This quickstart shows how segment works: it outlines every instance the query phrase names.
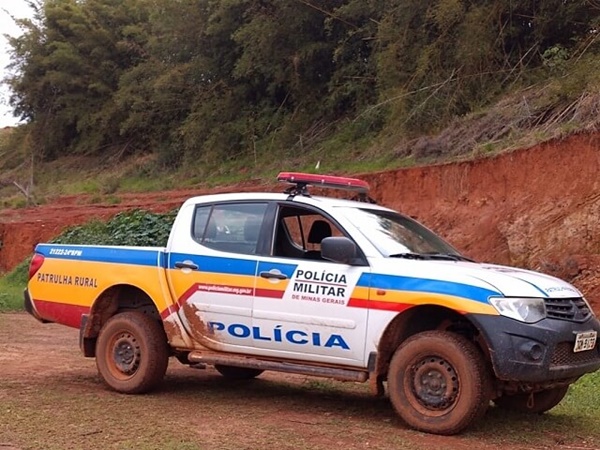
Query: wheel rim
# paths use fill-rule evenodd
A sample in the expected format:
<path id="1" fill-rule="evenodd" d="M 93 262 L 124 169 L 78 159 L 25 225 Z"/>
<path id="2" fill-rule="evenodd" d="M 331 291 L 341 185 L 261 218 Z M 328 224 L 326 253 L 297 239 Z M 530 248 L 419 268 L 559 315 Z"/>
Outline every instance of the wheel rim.
<path id="1" fill-rule="evenodd" d="M 135 336 L 128 332 L 122 332 L 117 334 L 113 337 L 112 342 L 108 349 L 110 357 L 106 359 L 112 363 L 109 366 L 112 375 L 118 378 L 123 379 L 133 376 L 137 371 L 141 362 L 141 351 L 140 346 Z"/>
<path id="2" fill-rule="evenodd" d="M 440 415 L 445 413 L 454 407 L 458 398 L 459 390 L 459 380 L 458 375 L 452 364 L 443 358 L 435 356 L 430 356 L 415 362 L 407 372 L 405 382 L 408 382 L 410 391 L 413 396 L 409 396 L 409 400 L 415 408 L 428 415 Z"/>

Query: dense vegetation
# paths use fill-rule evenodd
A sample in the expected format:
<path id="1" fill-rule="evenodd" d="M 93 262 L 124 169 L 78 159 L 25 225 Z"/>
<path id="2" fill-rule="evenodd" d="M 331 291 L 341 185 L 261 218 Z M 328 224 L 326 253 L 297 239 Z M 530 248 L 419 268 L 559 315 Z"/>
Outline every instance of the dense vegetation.
<path id="1" fill-rule="evenodd" d="M 167 242 L 177 211 L 173 211 L 165 214 L 155 213 L 142 210 L 120 212 L 107 222 L 95 220 L 83 225 L 69 228 L 50 242 L 62 244 L 111 245 L 156 246 L 166 246 Z"/>
<path id="2" fill-rule="evenodd" d="M 19 22 L 26 34 L 10 40 L 15 74 L 6 80 L 13 92 L 11 103 L 17 115 L 27 121 L 26 133 L 16 133 L 35 153 L 36 158 L 47 161 L 70 155 L 156 155 L 162 169 L 189 166 L 209 168 L 228 160 L 261 161 L 283 158 L 313 148 L 333 133 L 342 134 L 343 143 L 350 145 L 368 137 L 393 134 L 410 137 L 441 130 L 454 119 L 484 108 L 506 94 L 552 78 L 562 80 L 562 89 L 552 92 L 542 115 L 527 119 L 544 121 L 549 111 L 568 105 L 588 89 L 598 91 L 600 3 L 590 0 L 431 0 L 74 0 L 30 0 L 36 18 Z"/>

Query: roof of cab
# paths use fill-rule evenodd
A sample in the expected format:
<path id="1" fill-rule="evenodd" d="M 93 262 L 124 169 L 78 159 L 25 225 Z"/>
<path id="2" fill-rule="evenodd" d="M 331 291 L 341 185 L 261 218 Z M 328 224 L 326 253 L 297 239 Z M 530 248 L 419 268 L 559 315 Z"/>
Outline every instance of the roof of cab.
<path id="1" fill-rule="evenodd" d="M 183 205 L 194 204 L 223 202 L 242 201 L 284 201 L 289 200 L 304 204 L 318 206 L 322 208 L 333 207 L 338 207 L 365 208 L 383 210 L 388 210 L 390 209 L 375 204 L 351 200 L 341 199 L 333 197 L 297 195 L 293 196 L 283 193 L 249 192 L 251 193 L 232 193 L 205 195 L 193 197 L 187 200 Z"/>

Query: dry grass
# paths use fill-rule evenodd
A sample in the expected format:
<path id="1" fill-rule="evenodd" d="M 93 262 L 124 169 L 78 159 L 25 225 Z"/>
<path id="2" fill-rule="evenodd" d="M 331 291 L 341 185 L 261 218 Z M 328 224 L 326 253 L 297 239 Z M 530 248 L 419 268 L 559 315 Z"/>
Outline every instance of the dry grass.
<path id="1" fill-rule="evenodd" d="M 600 93 L 585 92 L 572 101 L 567 101 L 558 96 L 547 95 L 553 88 L 552 83 L 528 88 L 502 100 L 494 106 L 482 112 L 457 119 L 438 134 L 401 142 L 395 148 L 396 157 L 413 156 L 416 161 L 439 161 L 475 158 L 531 146 L 544 141 L 564 137 L 575 132 L 600 130 Z"/>

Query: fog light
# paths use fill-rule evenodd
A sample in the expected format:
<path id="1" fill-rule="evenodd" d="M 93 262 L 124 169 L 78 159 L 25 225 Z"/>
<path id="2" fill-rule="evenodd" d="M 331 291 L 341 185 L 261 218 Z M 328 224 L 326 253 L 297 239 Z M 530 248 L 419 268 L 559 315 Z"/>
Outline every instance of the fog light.
<path id="1" fill-rule="evenodd" d="M 521 345 L 520 348 L 521 353 L 529 359 L 533 361 L 538 361 L 542 358 L 544 351 L 541 345 L 537 343 L 533 342 L 528 342 Z"/>

